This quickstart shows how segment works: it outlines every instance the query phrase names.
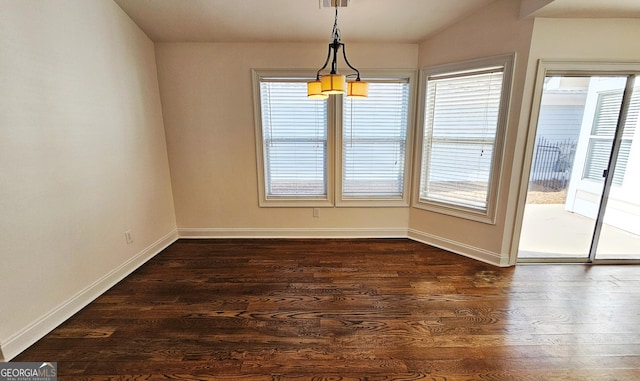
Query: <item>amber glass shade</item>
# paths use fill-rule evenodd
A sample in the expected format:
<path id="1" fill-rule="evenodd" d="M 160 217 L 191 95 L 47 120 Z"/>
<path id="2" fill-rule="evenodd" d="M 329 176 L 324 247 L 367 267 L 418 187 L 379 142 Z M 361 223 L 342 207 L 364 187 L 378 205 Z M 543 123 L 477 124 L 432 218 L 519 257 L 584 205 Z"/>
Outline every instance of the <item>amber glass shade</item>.
<path id="1" fill-rule="evenodd" d="M 327 94 L 345 94 L 345 79 L 346 79 L 345 75 L 337 74 L 330 74 L 328 75 L 322 76 L 321 80 L 322 88 L 322 93 Z"/>
<path id="2" fill-rule="evenodd" d="M 321 81 L 317 80 L 315 81 L 308 82 L 307 86 L 308 94 L 308 98 L 315 99 L 327 99 L 328 95 L 322 93 L 322 86 Z"/>
<path id="3" fill-rule="evenodd" d="M 368 83 L 362 81 L 356 80 L 358 81 L 351 81 L 347 83 L 348 88 L 347 92 L 347 96 L 350 97 L 360 98 L 364 98 L 368 97 Z"/>

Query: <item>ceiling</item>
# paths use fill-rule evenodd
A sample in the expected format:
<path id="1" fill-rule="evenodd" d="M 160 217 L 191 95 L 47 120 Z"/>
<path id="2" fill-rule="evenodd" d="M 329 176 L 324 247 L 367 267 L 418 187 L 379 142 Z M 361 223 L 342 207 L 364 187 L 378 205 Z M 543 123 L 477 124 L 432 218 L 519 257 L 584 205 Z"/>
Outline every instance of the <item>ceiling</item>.
<path id="1" fill-rule="evenodd" d="M 153 41 L 160 42 L 325 42 L 330 40 L 335 12 L 334 8 L 320 8 L 320 0 L 114 0 Z M 350 0 L 347 8 L 339 8 L 339 25 L 344 42 L 381 42 L 416 43 L 497 0 Z M 509 0 L 527 3 L 527 15 L 541 17 L 640 17 L 640 0 Z"/>

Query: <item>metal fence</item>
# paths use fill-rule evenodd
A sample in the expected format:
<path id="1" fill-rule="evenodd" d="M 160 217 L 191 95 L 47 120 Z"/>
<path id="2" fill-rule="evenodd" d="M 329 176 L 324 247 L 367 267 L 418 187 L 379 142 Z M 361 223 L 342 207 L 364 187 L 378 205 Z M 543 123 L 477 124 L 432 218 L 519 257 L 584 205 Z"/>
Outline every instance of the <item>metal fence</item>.
<path id="1" fill-rule="evenodd" d="M 543 137 L 539 137 L 536 143 L 530 178 L 530 182 L 535 184 L 542 188 L 542 190 L 557 191 L 567 188 L 570 177 L 576 150 L 577 141 L 573 139 L 569 139 L 558 141 L 550 141 Z"/>

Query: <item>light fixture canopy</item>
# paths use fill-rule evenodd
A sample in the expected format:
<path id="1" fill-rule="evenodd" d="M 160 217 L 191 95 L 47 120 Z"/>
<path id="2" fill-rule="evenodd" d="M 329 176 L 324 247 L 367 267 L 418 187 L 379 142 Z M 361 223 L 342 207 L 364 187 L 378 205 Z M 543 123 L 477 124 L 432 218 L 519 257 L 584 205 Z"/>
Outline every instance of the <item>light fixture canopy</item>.
<path id="1" fill-rule="evenodd" d="M 338 6 L 336 3 L 335 12 L 335 20 L 332 33 L 333 42 L 329 43 L 327 57 L 325 63 L 317 72 L 316 79 L 307 83 L 308 97 L 315 99 L 325 99 L 331 94 L 346 94 L 350 97 L 366 98 L 368 95 L 368 83 L 360 80 L 360 72 L 354 67 L 349 62 L 346 55 L 345 45 L 341 42 L 340 33 L 338 26 Z M 356 76 L 355 81 L 346 81 L 347 75 L 337 74 L 337 59 L 340 48 L 342 51 L 344 60 L 348 67 L 356 73 L 348 76 Z M 331 58 L 331 72 L 327 75 L 321 75 L 321 73 L 328 65 Z"/>

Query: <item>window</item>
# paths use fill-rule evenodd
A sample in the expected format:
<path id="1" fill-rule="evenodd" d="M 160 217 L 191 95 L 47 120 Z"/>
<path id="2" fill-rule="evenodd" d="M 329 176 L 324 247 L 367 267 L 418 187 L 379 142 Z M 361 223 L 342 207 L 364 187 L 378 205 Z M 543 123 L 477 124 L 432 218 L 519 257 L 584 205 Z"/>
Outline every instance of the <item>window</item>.
<path id="1" fill-rule="evenodd" d="M 409 136 L 408 132 L 411 121 L 410 92 L 410 74 L 407 78 L 390 79 L 377 81 L 369 78 L 369 97 L 365 99 L 346 98 L 343 103 L 342 131 L 340 148 L 341 170 L 338 204 L 345 205 L 353 205 L 365 202 L 370 204 L 372 200 L 387 201 L 378 205 L 408 205 L 407 195 L 408 179 L 405 175 L 408 171 Z"/>
<path id="2" fill-rule="evenodd" d="M 502 152 L 512 74 L 513 55 L 509 55 L 442 66 L 423 70 L 421 82 L 421 123 L 422 132 L 420 182 L 414 206 L 430 210 L 489 223 L 495 223 L 495 206 L 499 181 Z"/>
<path id="3" fill-rule="evenodd" d="M 410 163 L 410 140 L 409 127 L 411 120 L 410 91 L 414 73 L 363 77 L 369 84 L 369 98 L 355 99 L 337 96 L 324 100 L 307 99 L 305 83 L 313 77 L 280 72 L 254 72 L 256 127 L 256 145 L 258 158 L 260 206 L 353 206 L 358 205 L 385 206 L 408 205 L 408 170 Z M 334 203 L 334 193 L 338 197 Z"/>
<path id="4" fill-rule="evenodd" d="M 328 121 L 328 102 L 324 100 L 317 100 L 306 98 L 306 78 L 293 78 L 261 77 L 259 83 L 256 115 L 257 123 L 261 128 L 257 129 L 257 144 L 260 185 L 260 205 L 284 206 L 305 204 L 311 206 L 330 205 L 331 195 L 328 183 L 329 134 Z"/>
<path id="5" fill-rule="evenodd" d="M 326 174 L 327 142 L 326 103 L 306 99 L 306 83 L 266 82 L 261 82 L 261 95 L 265 169 L 265 181 L 268 197 L 291 196 L 327 197 Z"/>
<path id="6" fill-rule="evenodd" d="M 600 182 L 604 182 L 603 174 L 608 166 L 623 95 L 622 91 L 611 91 L 598 94 L 598 98 L 595 115 L 588 148 L 587 158 L 584 169 L 583 178 Z M 613 181 L 613 185 L 622 185 L 625 175 L 640 110 L 640 87 L 636 87 L 633 91 L 618 156 L 616 163 Z"/>

